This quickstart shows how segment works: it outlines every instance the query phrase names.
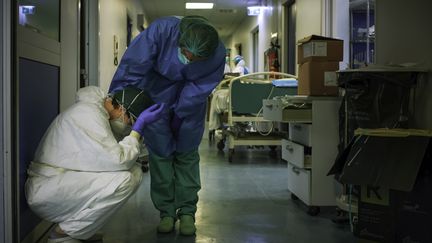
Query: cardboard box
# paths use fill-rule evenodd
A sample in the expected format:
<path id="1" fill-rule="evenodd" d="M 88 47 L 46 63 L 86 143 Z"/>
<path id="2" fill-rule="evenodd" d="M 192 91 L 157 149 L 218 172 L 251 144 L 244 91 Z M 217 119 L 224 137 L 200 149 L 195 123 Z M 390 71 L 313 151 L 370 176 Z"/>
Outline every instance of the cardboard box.
<path id="1" fill-rule="evenodd" d="M 421 168 L 412 191 L 408 192 L 394 190 L 381 187 L 375 187 L 361 186 L 361 194 L 358 206 L 358 220 L 354 232 L 357 237 L 378 242 L 399 242 L 403 243 L 408 242 L 428 243 L 432 242 L 432 233 L 430 225 L 430 219 L 432 216 L 432 175 L 430 174 L 431 168 L 426 169 Z M 431 161 L 424 160 L 422 165 L 431 165 Z"/>
<path id="2" fill-rule="evenodd" d="M 393 194 L 396 196 L 397 203 L 396 222 L 397 222 L 396 229 L 396 242 L 432 242 L 432 233 L 430 223 L 432 216 L 432 155 L 431 151 L 428 151 L 418 174 L 413 190 L 409 192 L 398 191 Z"/>
<path id="3" fill-rule="evenodd" d="M 335 164 L 336 167 L 342 169 L 339 179 L 343 184 L 362 185 L 376 187 L 383 187 L 396 190 L 410 192 L 413 188 L 418 174 L 428 147 L 430 138 L 426 136 L 414 136 L 398 137 L 395 132 L 391 138 L 392 133 L 385 137 L 385 129 L 382 133 L 372 136 L 362 134 L 355 137 L 345 150 L 346 152 L 339 156 Z M 365 131 L 372 131 L 376 129 L 361 129 Z M 343 166 L 336 166 L 340 162 Z M 376 131 L 381 131 L 377 128 Z"/>
<path id="4" fill-rule="evenodd" d="M 409 242 L 428 243 L 432 242 L 432 235 L 431 231 L 430 220 L 432 213 L 429 212 L 428 214 L 424 215 L 416 213 L 412 213 L 404 211 L 402 211 L 397 214 L 397 221 L 398 223 L 396 229 L 396 242 L 400 242 L 402 243 Z"/>
<path id="5" fill-rule="evenodd" d="M 337 80 L 335 71 L 339 70 L 339 62 L 316 62 L 312 61 L 301 64 L 299 68 L 298 83 L 298 95 L 321 96 L 333 96 L 338 95 L 338 91 Z"/>
<path id="6" fill-rule="evenodd" d="M 395 242 L 395 236 L 396 232 L 395 219 L 396 205 L 392 196 L 391 191 L 387 188 L 378 187 L 360 186 L 360 196 L 358 202 L 358 219 L 354 229 L 354 235 L 360 238 L 380 242 L 386 242 L 391 243 Z"/>
<path id="7" fill-rule="evenodd" d="M 432 242 L 432 233 L 429 222 L 432 215 L 432 152 L 431 131 L 406 129 L 359 129 L 356 136 L 343 152 L 338 157 L 331 171 L 340 175 L 338 179 L 344 184 L 361 185 L 361 194 L 358 206 L 358 221 L 354 234 L 360 238 L 381 242 Z"/>
<path id="8" fill-rule="evenodd" d="M 315 35 L 311 35 L 298 41 L 298 64 L 302 64 L 306 62 L 313 61 L 317 61 L 338 62 L 343 60 L 343 40 L 336 39 L 320 36 Z"/>

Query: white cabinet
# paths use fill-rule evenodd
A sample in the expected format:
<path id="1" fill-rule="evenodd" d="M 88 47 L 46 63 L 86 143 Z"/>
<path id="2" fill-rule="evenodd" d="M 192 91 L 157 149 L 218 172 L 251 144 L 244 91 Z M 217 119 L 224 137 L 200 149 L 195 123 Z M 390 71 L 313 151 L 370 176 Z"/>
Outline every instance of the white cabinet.
<path id="1" fill-rule="evenodd" d="M 340 105 L 340 99 L 336 97 L 321 97 L 291 96 L 278 99 L 264 100 L 263 113 L 265 119 L 271 120 L 276 117 L 281 122 L 285 122 L 289 123 L 289 134 L 288 138 L 282 140 L 282 158 L 288 162 L 288 188 L 292 193 L 292 198 L 302 200 L 309 208 L 308 212 L 312 215 L 316 215 L 319 211 L 319 206 L 332 206 L 336 204 L 335 183 L 333 176 L 326 176 L 334 162 L 337 155 L 338 135 L 338 112 Z M 265 115 L 271 114 L 270 118 Z M 309 117 L 304 115 L 309 113 Z"/>
<path id="2" fill-rule="evenodd" d="M 304 144 L 302 145 L 308 146 L 312 146 L 311 144 L 312 138 L 311 140 L 312 134 L 312 124 L 294 123 L 290 123 L 289 126 L 289 139 L 297 143 Z"/>
<path id="3" fill-rule="evenodd" d="M 288 161 L 294 165 L 300 168 L 311 168 L 311 156 L 309 151 L 308 153 L 308 149 L 310 152 L 310 149 L 300 144 L 298 144 L 290 140 L 282 139 L 282 159 Z"/>
<path id="4" fill-rule="evenodd" d="M 301 104 L 295 105 L 297 104 L 289 104 L 281 100 L 267 99 L 263 101 L 263 116 L 266 120 L 277 121 L 282 122 L 288 120 L 299 122 L 310 122 L 312 116 L 312 112 L 311 107 L 305 107 Z"/>
<path id="5" fill-rule="evenodd" d="M 288 185 L 291 192 L 292 193 L 297 197 L 303 201 L 306 205 L 310 205 L 311 199 L 311 170 L 299 168 L 290 163 L 288 163 Z"/>

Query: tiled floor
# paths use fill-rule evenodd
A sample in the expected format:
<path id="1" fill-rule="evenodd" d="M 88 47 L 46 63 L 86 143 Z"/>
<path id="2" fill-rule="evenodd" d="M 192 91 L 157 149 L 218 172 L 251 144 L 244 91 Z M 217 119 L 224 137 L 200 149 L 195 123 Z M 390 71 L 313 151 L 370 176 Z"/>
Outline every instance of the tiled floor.
<path id="1" fill-rule="evenodd" d="M 178 222 L 175 232 L 168 234 L 158 234 L 155 227 L 159 221 L 159 215 L 153 206 L 150 198 L 149 189 L 150 177 L 148 173 L 144 174 L 143 182 L 137 192 L 122 209 L 118 211 L 104 228 L 105 235 L 104 243 L 168 242 L 192 242 L 211 243 L 215 242 L 240 243 L 246 242 L 255 243 L 268 242 L 273 243 L 284 242 L 344 243 L 355 242 L 355 238 L 350 234 L 349 227 L 335 225 L 330 219 L 334 213 L 333 208 L 326 208 L 318 216 L 313 217 L 306 214 L 306 207 L 299 202 L 292 201 L 287 186 L 286 162 L 269 158 L 267 149 L 248 149 L 244 148 L 236 149 L 233 163 L 227 163 L 227 152 L 219 152 L 215 145 L 209 146 L 208 141 L 204 140 L 200 148 L 201 160 L 201 174 L 202 188 L 199 194 L 200 198 L 196 218 L 198 233 L 193 237 L 186 237 L 178 235 Z"/>

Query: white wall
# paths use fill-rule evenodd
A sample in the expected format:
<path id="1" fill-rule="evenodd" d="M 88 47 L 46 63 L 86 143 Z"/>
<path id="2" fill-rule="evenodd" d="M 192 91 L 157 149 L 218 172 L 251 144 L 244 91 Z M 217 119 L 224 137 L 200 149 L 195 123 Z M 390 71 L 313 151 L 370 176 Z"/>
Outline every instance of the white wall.
<path id="1" fill-rule="evenodd" d="M 332 7 L 332 12 L 333 14 L 331 36 L 335 38 L 344 40 L 344 47 L 343 49 L 344 53 L 343 62 L 340 63 L 340 68 L 341 70 L 345 69 L 349 67 L 349 56 L 350 52 L 349 48 L 350 32 L 349 5 L 349 1 L 345 0 L 333 0 Z"/>
<path id="2" fill-rule="evenodd" d="M 242 53 L 246 60 L 247 66 L 252 67 L 252 37 L 251 32 L 255 27 L 259 26 L 259 70 L 252 70 L 255 71 L 264 71 L 264 51 L 270 47 L 271 32 L 272 33 L 278 32 L 279 44 L 283 44 L 285 40 L 283 35 L 285 18 L 282 4 L 287 0 L 274 0 L 272 1 L 268 1 L 268 6 L 269 8 L 262 12 L 260 16 L 254 17 L 248 16 L 239 26 L 232 36 L 231 43 L 227 43 L 227 46 L 232 49 L 232 57 L 237 54 L 234 46 L 237 42 L 242 44 Z M 313 34 L 321 35 L 322 31 L 322 4 L 320 0 L 296 0 L 296 6 L 297 10 L 296 35 L 297 40 Z M 282 48 L 280 52 L 280 60 L 283 61 L 287 58 L 283 54 L 287 52 Z"/>
<path id="3" fill-rule="evenodd" d="M 100 2 L 99 12 L 100 14 L 99 29 L 100 37 L 99 48 L 99 76 L 100 80 L 99 83 L 102 89 L 107 92 L 112 78 L 116 68 L 114 64 L 114 36 L 118 36 L 119 48 L 118 60 L 122 56 L 126 47 L 126 5 L 124 0 L 104 0 Z"/>
<path id="4" fill-rule="evenodd" d="M 133 21 L 132 33 L 134 38 L 139 32 L 136 25 L 136 15 L 139 13 L 145 14 L 141 4 L 138 0 L 102 0 L 100 4 L 99 39 L 99 67 L 100 87 L 107 92 L 113 76 L 116 70 L 117 66 L 114 65 L 114 35 L 118 36 L 119 46 L 118 61 L 120 61 L 126 49 L 127 33 L 127 28 L 126 24 L 127 14 L 128 12 Z M 145 20 L 146 25 L 149 24 Z"/>
<path id="5" fill-rule="evenodd" d="M 277 2 L 280 2 L 275 0 L 271 1 L 271 0 L 267 2 L 267 8 L 262 10 L 260 16 L 247 16 L 244 20 L 234 32 L 231 38 L 229 43 L 225 43 L 227 48 L 231 48 L 231 60 L 235 55 L 239 55 L 235 47 L 235 44 L 242 43 L 242 56 L 244 57 L 246 64 L 251 70 L 255 72 L 264 70 L 264 51 L 270 47 L 270 43 L 271 33 L 278 32 L 278 28 L 280 13 Z M 252 32 L 257 26 L 259 29 L 259 70 L 252 70 L 253 63 L 252 36 Z M 234 64 L 231 61 L 232 68 Z"/>
<path id="6" fill-rule="evenodd" d="M 138 29 L 137 24 L 137 15 L 140 14 L 144 14 L 145 18 L 144 19 L 144 27 L 146 28 L 149 24 L 145 14 L 145 11 L 142 6 L 142 0 L 128 0 L 127 3 L 127 12 L 130 17 L 131 17 L 133 26 L 132 29 L 132 37 L 136 37 L 140 32 Z"/>
<path id="7" fill-rule="evenodd" d="M 320 0 L 296 0 L 297 10 L 297 14 L 296 19 L 297 23 L 296 28 L 296 36 L 297 40 L 298 40 L 313 34 L 320 35 L 322 34 L 321 28 L 322 28 L 322 5 Z"/>
<path id="8" fill-rule="evenodd" d="M 239 54 L 235 47 L 236 44 L 242 44 L 242 56 L 243 56 L 247 66 L 251 68 L 252 60 L 252 37 L 251 32 L 257 25 L 257 17 L 247 17 L 239 26 L 230 39 L 230 43 L 225 43 L 226 48 L 231 48 L 231 56 L 230 65 L 233 70 L 234 66 L 232 59 L 233 57 Z"/>
<path id="9" fill-rule="evenodd" d="M 376 60 L 377 64 L 399 63 L 410 63 L 415 62 L 420 64 L 420 66 L 432 70 L 432 29 L 430 25 L 432 22 L 432 1 L 428 0 L 413 0 L 408 2 L 404 0 L 381 1 L 377 0 L 376 3 Z M 432 76 L 430 72 L 427 80 L 420 83 L 420 87 L 417 88 L 419 104 L 416 108 L 417 122 L 417 127 L 432 129 Z"/>
<path id="10" fill-rule="evenodd" d="M 344 57 L 343 62 L 340 63 L 340 69 L 344 69 L 348 66 L 349 58 L 349 0 L 296 0 L 296 37 L 297 41 L 310 35 L 318 35 L 327 36 L 344 40 Z M 284 32 L 287 31 L 285 11 L 283 4 L 288 0 L 279 0 L 279 19 L 278 30 L 281 47 L 281 61 L 287 60 L 286 54 L 288 53 L 285 37 Z M 286 65 L 282 65 L 284 68 Z"/>
<path id="11" fill-rule="evenodd" d="M 428 0 L 413 0 L 408 3 L 403 0 L 394 0 L 390 1 L 377 1 L 376 6 L 377 11 L 376 16 L 376 61 L 380 63 L 387 63 L 392 62 L 396 63 L 407 62 L 418 62 L 427 67 L 432 67 L 432 29 L 430 25 L 432 22 L 432 1 Z"/>

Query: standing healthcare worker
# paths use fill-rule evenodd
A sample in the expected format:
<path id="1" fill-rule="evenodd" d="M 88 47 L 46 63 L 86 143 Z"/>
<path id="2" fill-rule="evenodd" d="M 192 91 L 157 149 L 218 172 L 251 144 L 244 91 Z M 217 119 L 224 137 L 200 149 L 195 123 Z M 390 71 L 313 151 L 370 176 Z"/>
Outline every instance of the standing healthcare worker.
<path id="1" fill-rule="evenodd" d="M 127 49 L 115 74 L 110 89 L 110 93 L 126 85 L 133 85 L 148 92 L 151 98 L 158 103 L 162 102 L 167 104 L 162 118 L 144 129 L 144 136 L 149 152 L 149 156 L 151 180 L 151 197 L 155 206 L 160 212 L 161 220 L 157 228 L 158 232 L 167 233 L 173 230 L 176 219 L 180 218 L 180 233 L 184 235 L 193 235 L 196 231 L 195 220 L 198 198 L 197 194 L 201 187 L 200 180 L 198 147 L 203 136 L 207 97 L 222 79 L 224 70 L 226 49 L 219 39 L 217 31 L 208 22 L 205 18 L 198 16 L 188 16 L 183 18 L 175 17 L 164 17 L 156 20 L 144 31 L 137 36 Z"/>
<path id="2" fill-rule="evenodd" d="M 242 76 L 248 74 L 249 74 L 249 70 L 246 66 L 246 64 L 243 57 L 239 55 L 236 55 L 233 60 L 235 65 L 235 67 L 232 72 L 235 73 L 239 73 L 241 77 Z"/>
<path id="3" fill-rule="evenodd" d="M 140 138 L 144 127 L 159 119 L 164 106 L 154 105 L 145 110 L 152 102 L 141 90 L 131 87 L 127 87 L 115 93 L 112 98 L 107 98 L 99 87 L 87 87 L 80 89 L 77 93 L 77 102 L 69 108 L 57 116 L 44 135 L 36 151 L 35 156 L 28 169 L 28 177 L 25 188 L 27 202 L 32 210 L 43 219 L 56 223 L 49 236 L 48 243 L 77 243 L 90 238 L 96 239 L 95 234 L 105 223 L 108 219 L 134 192 L 140 184 L 142 176 L 141 168 L 135 162 L 140 152 L 142 142 Z M 115 137 L 123 137 L 119 142 Z"/>

